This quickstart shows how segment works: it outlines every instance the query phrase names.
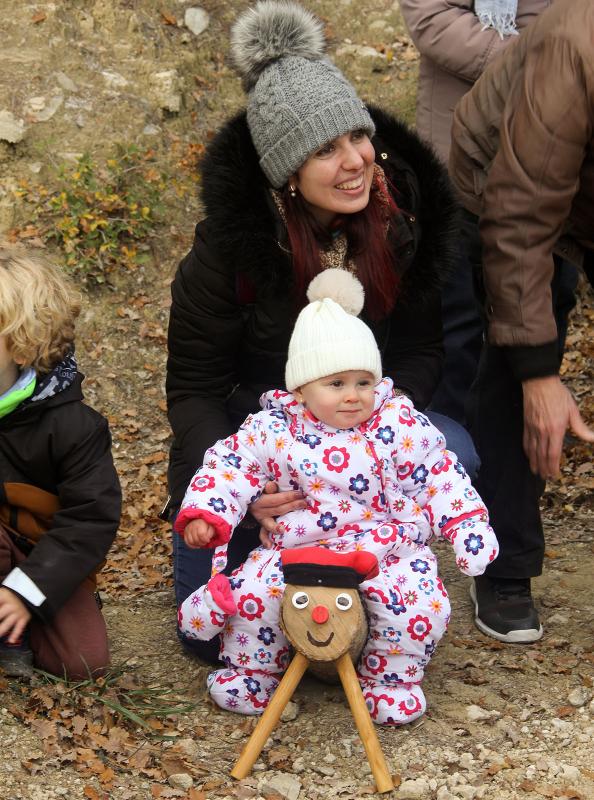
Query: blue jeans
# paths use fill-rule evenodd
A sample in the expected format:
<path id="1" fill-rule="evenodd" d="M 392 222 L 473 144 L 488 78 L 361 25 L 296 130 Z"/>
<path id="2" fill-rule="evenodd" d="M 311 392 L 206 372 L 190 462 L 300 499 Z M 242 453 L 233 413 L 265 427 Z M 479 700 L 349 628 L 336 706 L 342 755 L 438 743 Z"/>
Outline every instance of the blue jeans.
<path id="1" fill-rule="evenodd" d="M 198 588 L 208 582 L 211 576 L 212 560 L 212 549 L 190 549 L 178 534 L 173 533 L 173 571 L 176 603 L 178 608 L 184 600 Z M 478 470 L 479 460 L 470 435 L 461 425 L 445 416 L 434 412 L 428 412 L 427 415 L 431 422 L 442 431 L 446 438 L 447 447 L 458 455 L 459 459 L 472 479 Z M 251 529 L 247 528 L 241 530 L 231 538 L 228 551 L 228 562 L 224 573 L 229 574 L 245 561 L 250 551 L 259 545 L 259 528 Z M 187 650 L 207 662 L 213 664 L 219 664 L 219 637 L 206 642 L 188 639 L 178 630 L 178 637 Z"/>

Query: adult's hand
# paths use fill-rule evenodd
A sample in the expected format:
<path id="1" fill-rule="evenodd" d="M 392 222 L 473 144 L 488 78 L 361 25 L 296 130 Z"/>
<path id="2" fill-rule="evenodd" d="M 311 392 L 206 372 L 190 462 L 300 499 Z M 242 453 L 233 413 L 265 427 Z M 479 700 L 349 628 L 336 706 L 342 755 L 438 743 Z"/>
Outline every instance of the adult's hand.
<path id="1" fill-rule="evenodd" d="M 594 442 L 594 433 L 583 421 L 577 405 L 570 392 L 562 383 L 559 377 L 555 375 L 523 381 L 524 432 L 523 437 L 523 445 L 533 473 L 538 474 L 544 479 L 556 477 L 559 473 L 564 434 L 569 428 L 579 438 L 588 442 Z"/>
<path id="2" fill-rule="evenodd" d="M 301 491 L 289 491 L 279 492 L 276 482 L 268 481 L 264 488 L 263 494 L 253 503 L 248 508 L 249 512 L 261 526 L 259 537 L 261 542 L 266 548 L 272 548 L 272 542 L 268 534 L 278 531 L 275 517 L 282 515 L 294 510 L 307 508 L 307 504 Z"/>

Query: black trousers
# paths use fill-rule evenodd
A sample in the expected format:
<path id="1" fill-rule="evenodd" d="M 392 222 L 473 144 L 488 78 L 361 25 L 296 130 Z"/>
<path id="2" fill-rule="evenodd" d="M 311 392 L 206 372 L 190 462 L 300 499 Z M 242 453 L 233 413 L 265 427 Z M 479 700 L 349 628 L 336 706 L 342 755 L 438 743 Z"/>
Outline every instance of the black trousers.
<path id="1" fill-rule="evenodd" d="M 470 430 L 482 464 L 474 484 L 488 507 L 491 521 L 500 543 L 500 555 L 487 570 L 488 576 L 504 578 L 529 578 L 541 575 L 545 548 L 539 502 L 545 487 L 545 482 L 531 472 L 523 447 L 523 404 L 522 385 L 514 378 L 503 349 L 484 344 L 480 359 L 477 377 L 469 394 L 467 412 Z M 575 291 L 578 279 L 578 269 L 572 263 L 556 258 L 554 278 L 552 282 L 552 303 L 558 331 L 558 350 L 560 363 L 563 355 L 569 314 L 575 305 Z"/>

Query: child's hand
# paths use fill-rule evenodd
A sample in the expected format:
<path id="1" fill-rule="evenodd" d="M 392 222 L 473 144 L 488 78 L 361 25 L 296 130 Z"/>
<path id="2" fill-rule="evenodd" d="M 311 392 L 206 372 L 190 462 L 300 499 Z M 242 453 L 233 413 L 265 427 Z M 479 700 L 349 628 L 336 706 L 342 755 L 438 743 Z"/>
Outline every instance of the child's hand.
<path id="1" fill-rule="evenodd" d="M 17 644 L 21 638 L 27 625 L 31 619 L 31 614 L 25 605 L 16 594 L 5 588 L 0 588 L 0 636 L 8 636 L 8 644 Z"/>
<path id="2" fill-rule="evenodd" d="M 194 519 L 185 527 L 184 534 L 184 542 L 191 548 L 206 547 L 214 537 L 216 532 L 214 526 L 201 519 Z"/>

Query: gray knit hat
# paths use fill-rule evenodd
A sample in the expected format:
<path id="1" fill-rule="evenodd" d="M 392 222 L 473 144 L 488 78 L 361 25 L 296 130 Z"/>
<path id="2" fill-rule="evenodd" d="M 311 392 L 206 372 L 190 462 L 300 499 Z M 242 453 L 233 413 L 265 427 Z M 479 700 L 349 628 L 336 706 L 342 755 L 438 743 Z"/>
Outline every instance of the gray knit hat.
<path id="1" fill-rule="evenodd" d="M 332 139 L 354 130 L 365 130 L 371 138 L 376 129 L 366 107 L 344 76 L 324 55 L 325 45 L 321 21 L 296 3 L 273 0 L 262 0 L 239 17 L 231 31 L 231 54 L 248 93 L 247 120 L 253 142 L 260 157 L 260 166 L 274 188 L 281 188 L 310 155 Z"/>

